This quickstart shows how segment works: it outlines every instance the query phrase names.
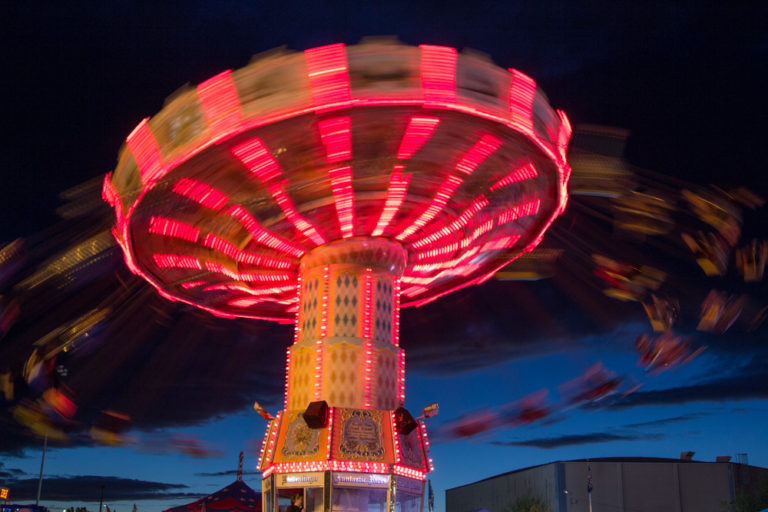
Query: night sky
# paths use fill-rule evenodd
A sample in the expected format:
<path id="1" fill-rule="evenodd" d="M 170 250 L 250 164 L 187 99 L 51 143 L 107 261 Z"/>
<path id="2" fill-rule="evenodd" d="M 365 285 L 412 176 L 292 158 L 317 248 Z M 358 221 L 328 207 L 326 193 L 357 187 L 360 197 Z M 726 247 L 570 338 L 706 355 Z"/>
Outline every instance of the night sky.
<path id="1" fill-rule="evenodd" d="M 49 249 L 86 236 L 92 228 L 86 221 L 62 221 L 57 215 L 61 191 L 110 172 L 126 136 L 141 119 L 162 109 L 164 99 L 186 83 L 196 84 L 224 70 L 243 67 L 253 55 L 283 45 L 295 51 L 336 42 L 355 44 L 368 35 L 394 35 L 407 44 L 436 44 L 484 51 L 500 66 L 517 68 L 534 78 L 548 94 L 552 106 L 565 111 L 573 124 L 607 125 L 630 130 L 623 158 L 651 188 L 670 196 L 696 186 L 746 187 L 767 198 L 765 133 L 768 48 L 768 8 L 739 3 L 736 7 L 700 8 L 682 4 L 591 2 L 583 6 L 570 2 L 387 2 L 385 8 L 362 2 L 214 2 L 7 3 L 0 11 L 5 102 L 0 173 L 0 245 L 26 237 L 40 262 Z M 695 450 L 696 461 L 747 452 L 751 464 L 768 467 L 768 325 L 752 330 L 741 320 L 721 335 L 695 331 L 701 302 L 711 288 L 747 296 L 751 313 L 768 304 L 766 282 L 744 283 L 733 268 L 723 277 L 706 277 L 678 237 L 691 216 L 680 217 L 674 234 L 642 240 L 614 232 L 599 198 L 575 198 L 542 245 L 565 250 L 554 278 L 532 282 L 494 281 L 453 294 L 425 307 L 402 311 L 401 340 L 407 359 L 406 407 L 414 412 L 437 400 L 441 414 L 430 421 L 436 472 L 431 474 L 438 510 L 444 510 L 444 490 L 504 472 L 557 460 L 614 456 L 678 457 L 681 451 Z M 75 392 L 80 430 L 103 419 L 103 409 L 128 413 L 124 447 L 96 446 L 88 436 L 74 436 L 66 443 L 51 442 L 46 461 L 42 503 L 55 510 L 79 504 L 97 510 L 100 486 L 111 509 L 158 511 L 215 491 L 234 480 L 239 451 L 245 451 L 245 482 L 260 490 L 257 457 L 266 424 L 250 407 L 255 399 L 274 412 L 281 407 L 285 349 L 292 340 L 292 327 L 259 322 L 226 321 L 166 302 L 126 271 L 118 254 L 112 256 L 97 279 L 75 295 L 26 298 L 20 322 L 0 342 L 0 371 L 18 367 L 31 352 L 31 344 L 56 326 L 108 296 L 119 306 L 90 347 L 68 358 L 66 382 Z M 667 286 L 681 302 L 680 333 L 705 352 L 689 364 L 650 375 L 638 366 L 633 343 L 638 334 L 652 331 L 640 304 L 608 299 L 583 257 L 595 252 L 638 264 L 651 264 L 671 274 Z M 15 423 L 0 396 L 0 486 L 11 488 L 11 501 L 34 502 L 42 443 Z M 542 389 L 555 412 L 540 421 L 457 440 L 448 433 L 458 418 L 488 414 Z M 598 362 L 637 391 L 593 403 L 563 408 L 568 384 Z M 742 245 L 754 237 L 767 239 L 766 209 L 744 210 Z"/>

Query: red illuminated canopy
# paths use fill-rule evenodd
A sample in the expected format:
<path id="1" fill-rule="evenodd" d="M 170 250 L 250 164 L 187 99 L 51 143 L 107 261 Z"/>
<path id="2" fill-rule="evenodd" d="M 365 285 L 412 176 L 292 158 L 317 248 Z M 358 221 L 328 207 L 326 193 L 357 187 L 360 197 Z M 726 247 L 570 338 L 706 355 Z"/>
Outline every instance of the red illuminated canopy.
<path id="1" fill-rule="evenodd" d="M 571 129 L 565 114 L 553 111 L 533 80 L 516 70 L 506 71 L 483 59 L 444 47 L 370 43 L 354 46 L 332 45 L 295 53 L 272 54 L 238 70 L 221 73 L 178 96 L 153 118 L 143 120 L 128 137 L 116 168 L 105 180 L 103 196 L 117 212 L 115 234 L 131 270 L 151 283 L 164 297 L 189 303 L 221 316 L 293 321 L 298 301 L 296 285 L 300 258 L 314 248 L 339 239 L 380 236 L 401 243 L 408 253 L 408 264 L 400 284 L 403 306 L 423 304 L 461 287 L 484 281 L 503 265 L 538 244 L 548 226 L 564 209 L 569 168 L 564 156 Z"/>

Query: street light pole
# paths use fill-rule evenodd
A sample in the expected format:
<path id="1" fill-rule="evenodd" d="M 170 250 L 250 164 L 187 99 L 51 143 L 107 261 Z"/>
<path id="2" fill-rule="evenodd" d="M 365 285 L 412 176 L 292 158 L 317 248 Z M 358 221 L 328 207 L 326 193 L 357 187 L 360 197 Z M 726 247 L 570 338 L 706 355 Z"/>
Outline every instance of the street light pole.
<path id="1" fill-rule="evenodd" d="M 48 434 L 47 427 L 46 429 L 44 439 L 44 444 L 42 453 L 40 471 L 38 483 L 36 502 L 36 506 L 39 506 L 39 503 L 41 494 L 41 490 L 43 474 L 45 457 L 47 445 Z"/>

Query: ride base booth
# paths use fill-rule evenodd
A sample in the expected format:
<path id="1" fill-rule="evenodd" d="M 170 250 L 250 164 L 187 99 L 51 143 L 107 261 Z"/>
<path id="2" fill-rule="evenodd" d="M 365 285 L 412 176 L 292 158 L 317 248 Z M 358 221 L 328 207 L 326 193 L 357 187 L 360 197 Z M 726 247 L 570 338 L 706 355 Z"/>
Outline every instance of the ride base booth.
<path id="1" fill-rule="evenodd" d="M 398 411 L 342 408 L 327 408 L 327 416 L 322 416 L 319 428 L 312 428 L 306 423 L 304 410 L 285 410 L 270 422 L 262 451 L 260 467 L 263 473 L 262 494 L 262 511 L 267 512 L 284 512 L 296 494 L 303 496 L 304 512 L 360 512 L 422 512 L 425 474 L 432 469 L 428 455 L 428 442 L 423 423 L 412 421 L 404 422 L 398 415 Z"/>

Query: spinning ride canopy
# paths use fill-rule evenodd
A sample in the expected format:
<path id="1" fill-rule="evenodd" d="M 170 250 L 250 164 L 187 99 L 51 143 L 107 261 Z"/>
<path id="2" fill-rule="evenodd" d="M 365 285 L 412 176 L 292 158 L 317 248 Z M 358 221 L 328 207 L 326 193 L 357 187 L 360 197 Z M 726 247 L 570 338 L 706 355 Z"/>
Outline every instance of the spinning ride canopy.
<path id="1" fill-rule="evenodd" d="M 464 286 L 484 281 L 509 261 L 536 246 L 553 219 L 564 210 L 569 169 L 565 155 L 571 129 L 565 114 L 553 110 L 532 79 L 515 70 L 506 71 L 478 56 L 436 46 L 412 46 L 378 42 L 346 47 L 342 43 L 304 51 L 271 53 L 234 72 L 227 71 L 175 96 L 155 118 L 143 120 L 128 137 L 115 170 L 104 182 L 103 197 L 116 209 L 116 236 L 131 270 L 149 281 L 164 297 L 192 304 L 219 316 L 294 321 L 298 305 L 299 262 L 313 249 L 340 240 L 386 239 L 401 245 L 408 256 L 400 282 L 401 306 L 420 305 Z"/>

